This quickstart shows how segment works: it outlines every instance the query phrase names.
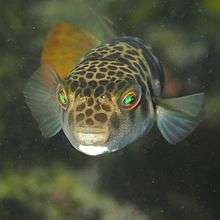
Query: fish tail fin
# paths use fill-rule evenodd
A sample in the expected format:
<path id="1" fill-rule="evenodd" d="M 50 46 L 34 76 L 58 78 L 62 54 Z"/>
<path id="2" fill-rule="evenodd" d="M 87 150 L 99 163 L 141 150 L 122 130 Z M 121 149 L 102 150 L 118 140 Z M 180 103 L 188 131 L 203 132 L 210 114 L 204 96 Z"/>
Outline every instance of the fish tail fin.
<path id="1" fill-rule="evenodd" d="M 23 92 L 24 94 L 25 100 L 32 113 L 38 124 L 42 134 L 45 137 L 53 137 L 56 133 L 60 131 L 61 127 L 61 117 L 60 108 L 56 99 L 56 91 L 58 84 L 58 78 L 56 78 L 56 74 L 48 67 L 44 66 L 36 71 L 31 77 L 28 81 Z"/>
<path id="2" fill-rule="evenodd" d="M 174 144 L 178 143 L 189 135 L 195 128 L 199 124 L 201 112 L 203 104 L 204 93 L 198 93 L 196 94 L 190 95 L 177 98 L 162 99 L 158 100 L 158 104 L 156 109 L 157 125 L 160 131 L 163 136 L 169 143 Z"/>

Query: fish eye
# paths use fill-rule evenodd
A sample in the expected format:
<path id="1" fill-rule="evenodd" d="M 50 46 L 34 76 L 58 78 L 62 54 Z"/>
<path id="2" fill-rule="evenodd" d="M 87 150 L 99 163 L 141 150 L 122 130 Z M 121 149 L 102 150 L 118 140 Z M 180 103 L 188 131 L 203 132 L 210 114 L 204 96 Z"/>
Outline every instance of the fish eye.
<path id="1" fill-rule="evenodd" d="M 60 105 L 63 109 L 67 109 L 69 103 L 67 95 L 65 90 L 61 85 L 58 89 L 57 94 L 57 98 Z"/>
<path id="2" fill-rule="evenodd" d="M 140 102 L 141 98 L 141 96 L 140 92 L 135 89 L 130 89 L 128 90 L 122 94 L 120 103 L 121 107 L 125 109 L 126 110 L 131 110 L 136 108 Z"/>

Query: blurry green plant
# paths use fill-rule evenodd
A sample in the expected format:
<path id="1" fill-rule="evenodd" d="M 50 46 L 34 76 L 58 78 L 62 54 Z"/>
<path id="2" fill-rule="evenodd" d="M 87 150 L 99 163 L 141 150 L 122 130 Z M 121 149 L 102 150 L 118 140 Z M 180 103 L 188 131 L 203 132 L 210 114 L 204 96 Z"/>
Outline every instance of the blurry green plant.
<path id="1" fill-rule="evenodd" d="M 109 220 L 132 219 L 145 220 L 149 218 L 133 206 L 128 204 L 121 205 L 109 195 L 105 195 L 97 191 L 95 182 L 92 182 L 88 175 L 91 171 L 84 171 L 76 172 L 64 166 L 57 165 L 49 168 L 34 168 L 28 171 L 21 171 L 14 172 L 14 170 L 7 170 L 0 174 L 0 200 L 12 199 L 22 204 L 35 213 L 41 214 L 44 219 L 52 220 L 69 219 L 96 219 Z M 0 216 L 4 214 L 2 209 Z"/>

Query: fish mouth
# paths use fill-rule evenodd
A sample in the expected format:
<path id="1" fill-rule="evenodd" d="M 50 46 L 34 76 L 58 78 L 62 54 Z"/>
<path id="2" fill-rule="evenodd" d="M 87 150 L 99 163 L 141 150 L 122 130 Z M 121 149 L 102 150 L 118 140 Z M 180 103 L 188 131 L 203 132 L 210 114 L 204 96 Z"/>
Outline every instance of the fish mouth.
<path id="1" fill-rule="evenodd" d="M 89 128 L 82 127 L 78 128 L 75 128 L 74 133 L 74 135 L 77 140 L 80 144 L 80 145 L 85 146 L 91 146 L 91 145 L 95 147 L 104 145 L 107 141 L 109 137 L 109 133 L 108 129 L 98 128 Z"/>
<path id="2" fill-rule="evenodd" d="M 78 150 L 88 155 L 94 156 L 103 154 L 109 152 L 109 150 L 107 146 L 89 145 L 79 145 L 78 148 Z"/>

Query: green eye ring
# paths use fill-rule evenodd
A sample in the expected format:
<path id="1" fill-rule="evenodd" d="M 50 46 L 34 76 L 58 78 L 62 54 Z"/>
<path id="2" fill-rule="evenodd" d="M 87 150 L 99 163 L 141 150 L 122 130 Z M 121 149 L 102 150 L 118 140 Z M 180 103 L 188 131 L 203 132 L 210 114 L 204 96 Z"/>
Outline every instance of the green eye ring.
<path id="1" fill-rule="evenodd" d="M 69 103 L 68 98 L 66 92 L 64 88 L 60 86 L 58 89 L 57 94 L 57 98 L 60 105 L 63 109 L 66 109 L 67 108 Z"/>
<path id="2" fill-rule="evenodd" d="M 124 105 L 129 105 L 133 104 L 135 100 L 135 96 L 131 94 L 129 94 L 122 100 L 124 101 L 122 101 Z"/>
<path id="3" fill-rule="evenodd" d="M 122 108 L 124 108 L 126 110 L 131 110 L 137 107 L 140 101 L 141 97 L 138 91 L 134 90 L 135 89 L 131 89 L 122 94 L 121 99 L 121 104 Z"/>

